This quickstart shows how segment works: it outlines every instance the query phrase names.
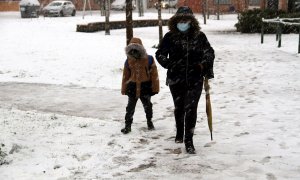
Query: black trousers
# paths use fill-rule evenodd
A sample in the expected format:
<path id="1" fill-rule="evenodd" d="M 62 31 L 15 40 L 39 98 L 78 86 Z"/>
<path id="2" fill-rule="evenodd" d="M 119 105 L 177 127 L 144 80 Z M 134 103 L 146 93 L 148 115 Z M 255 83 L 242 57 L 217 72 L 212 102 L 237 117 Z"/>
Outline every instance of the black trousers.
<path id="1" fill-rule="evenodd" d="M 175 108 L 174 112 L 176 124 L 177 131 L 177 135 L 181 136 L 182 138 L 185 133 L 185 140 L 192 140 L 196 124 L 197 116 L 197 109 L 199 100 L 202 92 L 203 86 L 203 81 L 200 82 L 189 86 L 188 86 L 184 83 L 179 83 L 171 85 L 169 85 L 170 90 L 172 95 Z"/>
<path id="2" fill-rule="evenodd" d="M 132 97 L 128 96 L 128 103 L 126 109 L 125 120 L 125 124 L 127 125 L 131 125 L 133 121 L 133 117 L 135 110 L 136 104 L 139 98 L 143 104 L 144 110 L 146 114 L 147 121 L 150 121 L 152 119 L 153 115 L 152 105 L 151 101 L 151 97 L 150 95 L 146 95 L 144 96 L 139 97 L 141 98 Z"/>

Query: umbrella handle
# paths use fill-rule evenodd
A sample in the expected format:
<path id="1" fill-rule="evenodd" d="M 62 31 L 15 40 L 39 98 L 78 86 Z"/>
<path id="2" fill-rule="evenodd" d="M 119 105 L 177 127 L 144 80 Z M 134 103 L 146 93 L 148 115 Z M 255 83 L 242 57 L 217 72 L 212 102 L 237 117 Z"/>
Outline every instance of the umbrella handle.
<path id="1" fill-rule="evenodd" d="M 209 94 L 209 91 L 210 87 L 208 82 L 208 78 L 205 78 L 204 81 L 204 87 L 206 94 Z"/>

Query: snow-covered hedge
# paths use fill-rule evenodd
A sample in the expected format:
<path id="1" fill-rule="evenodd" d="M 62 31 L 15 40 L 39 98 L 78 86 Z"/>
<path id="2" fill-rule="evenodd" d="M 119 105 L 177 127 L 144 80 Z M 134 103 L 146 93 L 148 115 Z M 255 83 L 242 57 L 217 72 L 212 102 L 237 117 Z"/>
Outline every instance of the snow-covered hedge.
<path id="1" fill-rule="evenodd" d="M 300 17 L 300 13 L 288 13 L 284 11 L 279 11 L 267 9 L 268 10 L 253 9 L 255 10 L 250 10 L 240 13 L 238 17 L 238 23 L 234 26 L 236 27 L 238 32 L 247 33 L 259 33 L 261 32 L 262 22 L 262 18 L 269 19 L 278 18 L 276 17 L 285 18 L 295 18 Z M 277 27 L 273 24 L 269 24 L 265 23 L 264 25 L 264 29 L 265 33 L 276 33 Z M 284 26 L 283 29 L 283 33 L 298 33 L 298 28 L 295 26 Z"/>
<path id="2" fill-rule="evenodd" d="M 40 6 L 40 4 L 38 0 L 21 0 L 19 4 L 21 6 Z"/>

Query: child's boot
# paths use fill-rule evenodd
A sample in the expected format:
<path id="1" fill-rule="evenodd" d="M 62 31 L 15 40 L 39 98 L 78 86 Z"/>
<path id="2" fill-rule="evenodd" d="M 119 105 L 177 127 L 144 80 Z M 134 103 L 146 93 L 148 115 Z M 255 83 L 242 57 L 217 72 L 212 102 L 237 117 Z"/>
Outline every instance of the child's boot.
<path id="1" fill-rule="evenodd" d="M 125 128 L 121 129 L 121 132 L 124 134 L 129 134 L 127 133 L 131 132 L 131 125 L 125 125 Z"/>
<path id="2" fill-rule="evenodd" d="M 131 128 L 132 120 L 125 120 L 125 128 L 121 129 L 121 131 L 123 134 L 127 134 L 131 132 Z"/>
<path id="3" fill-rule="evenodd" d="M 151 119 L 149 119 L 147 120 L 148 130 L 155 130 L 155 128 Z"/>

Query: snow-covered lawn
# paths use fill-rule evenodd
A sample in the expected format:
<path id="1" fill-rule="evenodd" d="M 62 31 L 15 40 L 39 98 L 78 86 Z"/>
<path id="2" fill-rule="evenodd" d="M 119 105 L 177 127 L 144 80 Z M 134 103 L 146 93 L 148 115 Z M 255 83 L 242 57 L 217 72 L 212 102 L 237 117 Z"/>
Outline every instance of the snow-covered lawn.
<path id="1" fill-rule="evenodd" d="M 275 180 L 300 178 L 300 79 L 300 57 L 297 51 L 299 38 L 297 34 L 283 35 L 282 48 L 278 48 L 274 35 L 265 35 L 265 44 L 260 44 L 260 34 L 240 34 L 235 32 L 236 15 L 223 15 L 218 22 L 213 15 L 205 26 L 201 14 L 196 15 L 201 25 L 216 53 L 215 66 L 215 79 L 211 80 L 211 97 L 213 109 L 214 133 L 214 140 L 211 142 L 206 120 L 204 96 L 200 100 L 194 140 L 197 155 L 187 155 L 182 144 L 174 144 L 175 131 L 173 113 L 173 105 L 168 88 L 165 84 L 166 71 L 159 66 L 161 93 L 153 97 L 155 131 L 148 131 L 146 127 L 146 119 L 140 102 L 136 110 L 132 132 L 125 136 L 119 131 L 124 125 L 124 115 L 127 98 L 120 95 L 121 74 L 125 56 L 126 34 L 125 29 L 111 31 L 111 35 L 106 35 L 102 32 L 90 33 L 76 33 L 76 25 L 88 22 L 95 22 L 105 20 L 95 11 L 91 17 L 88 12 L 83 20 L 80 11 L 76 17 L 21 19 L 18 12 L 0 12 L 0 164 L 0 179 L 103 179 L 107 178 L 126 179 L 252 179 L 260 179 Z M 158 27 L 134 28 L 134 36 L 141 38 L 148 53 L 154 55 L 156 49 L 151 48 L 158 43 Z M 111 14 L 110 20 L 125 19 L 125 15 L 117 12 Z M 158 18 L 156 13 L 146 12 L 144 17 L 139 17 L 136 12 L 134 18 Z M 164 13 L 162 18 L 169 18 L 172 14 Z M 162 30 L 167 33 L 167 26 Z M 21 87 L 25 89 L 13 89 Z"/>

